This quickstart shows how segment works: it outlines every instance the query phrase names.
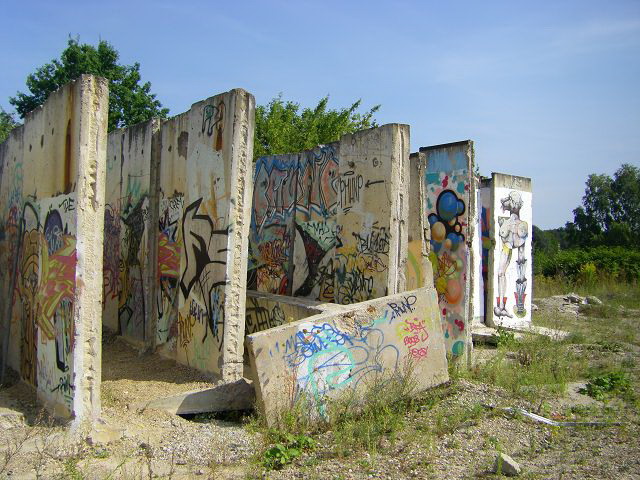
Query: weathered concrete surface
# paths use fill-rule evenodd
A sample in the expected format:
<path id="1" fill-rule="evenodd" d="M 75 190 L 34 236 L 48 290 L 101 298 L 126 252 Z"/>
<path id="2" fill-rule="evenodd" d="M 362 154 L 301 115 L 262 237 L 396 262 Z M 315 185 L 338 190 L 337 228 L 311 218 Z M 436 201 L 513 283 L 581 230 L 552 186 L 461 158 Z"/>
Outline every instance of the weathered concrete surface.
<path id="1" fill-rule="evenodd" d="M 279 326 L 283 324 L 295 322 L 314 315 L 328 311 L 344 311 L 349 306 L 325 302 L 320 302 L 308 299 L 247 290 L 245 334 L 249 334 Z"/>
<path id="2" fill-rule="evenodd" d="M 429 256 L 430 229 L 423 204 L 425 197 L 425 185 L 422 180 L 426 163 L 426 157 L 424 153 L 412 153 L 410 157 L 408 223 L 408 247 L 406 269 L 406 289 L 411 290 L 428 286 L 433 286 L 433 271 Z"/>
<path id="3" fill-rule="evenodd" d="M 340 181 L 338 196 L 337 246 L 334 269 L 335 273 L 335 302 L 342 304 L 350 304 L 405 291 L 405 275 L 408 241 L 409 129 L 409 125 L 389 124 L 343 136 L 341 140 Z"/>
<path id="4" fill-rule="evenodd" d="M 155 280 L 150 273 L 154 262 L 152 244 L 156 231 L 151 222 L 155 204 L 153 197 L 155 190 L 151 183 L 153 138 L 158 135 L 160 120 L 154 119 L 130 127 L 111 132 L 108 137 L 107 172 L 104 241 L 104 283 L 103 322 L 108 328 L 141 345 L 150 343 L 152 317 L 156 312 L 153 292 Z"/>
<path id="5" fill-rule="evenodd" d="M 492 173 L 490 193 L 491 197 L 490 204 L 490 248 L 488 256 L 487 291 L 487 302 L 485 323 L 489 326 L 518 326 L 531 323 L 532 263 L 532 196 L 531 179 L 498 173 Z"/>
<path id="6" fill-rule="evenodd" d="M 114 133 L 110 136 L 107 195 L 109 205 L 106 212 L 104 290 L 105 324 L 139 346 L 153 349 L 186 365 L 233 380 L 242 377 L 246 272 L 246 254 L 252 189 L 251 174 L 255 102 L 252 95 L 240 88 L 193 104 L 189 111 L 165 121 L 153 120 Z"/>
<path id="7" fill-rule="evenodd" d="M 151 409 L 164 410 L 173 414 L 193 414 L 225 411 L 248 410 L 253 408 L 255 403 L 255 392 L 252 383 L 243 378 L 232 382 L 224 383 L 209 389 L 186 392 L 179 395 L 161 398 L 135 404 L 135 409 Z"/>
<path id="8" fill-rule="evenodd" d="M 255 168 L 251 234 L 250 239 L 248 288 L 259 291 L 307 298 L 320 301 L 351 304 L 404 290 L 407 248 L 408 174 L 409 127 L 405 125 L 392 124 L 343 136 L 340 141 L 300 153 L 262 157 L 257 160 Z"/>
<path id="9" fill-rule="evenodd" d="M 374 384 L 409 374 L 418 391 L 448 381 L 447 361 L 435 289 L 423 288 L 349 306 L 340 312 L 329 311 L 286 325 L 248 335 L 247 341 L 258 402 L 270 422 L 276 422 L 280 413 L 301 401 L 305 401 L 309 416 L 313 418 L 325 415 L 328 400 L 350 391 L 362 396 Z"/>
<path id="10" fill-rule="evenodd" d="M 158 254 L 156 296 L 156 344 L 161 346 L 160 353 L 198 369 L 220 375 L 226 380 L 234 381 L 242 376 L 247 249 L 252 187 L 251 174 L 255 102 L 252 95 L 240 88 L 194 104 L 189 111 L 168 120 L 161 125 L 158 185 Z"/>
<path id="11" fill-rule="evenodd" d="M 38 396 L 57 416 L 74 418 L 76 426 L 96 418 L 100 412 L 102 263 L 102 243 L 108 102 L 108 85 L 105 79 L 84 75 L 50 95 L 44 104 L 26 116 L 24 126 L 14 130 L 7 141 L 0 146 L 0 216 L 3 234 L 0 243 L 0 272 L 4 319 L 10 322 L 3 325 L 3 342 L 8 348 L 8 362 L 25 382 L 37 388 Z"/>
<path id="12" fill-rule="evenodd" d="M 435 287 L 438 293 L 440 309 L 442 315 L 444 336 L 448 352 L 457 357 L 469 357 L 472 346 L 470 327 L 472 322 L 474 283 L 480 280 L 474 278 L 474 261 L 476 255 L 472 247 L 476 230 L 474 223 L 476 207 L 473 142 L 469 140 L 454 143 L 421 148 L 420 152 L 426 156 L 426 165 L 424 169 L 424 195 L 421 199 L 430 231 L 429 256 L 433 269 Z"/>

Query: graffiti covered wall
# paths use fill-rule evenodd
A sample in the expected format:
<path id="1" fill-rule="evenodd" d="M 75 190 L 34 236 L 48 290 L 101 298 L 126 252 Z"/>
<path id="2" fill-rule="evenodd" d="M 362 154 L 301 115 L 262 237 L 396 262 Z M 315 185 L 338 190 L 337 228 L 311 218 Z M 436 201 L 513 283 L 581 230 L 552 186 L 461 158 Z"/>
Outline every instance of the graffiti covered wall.
<path id="1" fill-rule="evenodd" d="M 488 278 L 490 252 L 493 247 L 493 241 L 491 235 L 492 210 L 491 205 L 491 179 L 482 177 L 480 185 L 480 211 L 481 261 L 482 299 L 483 297 L 482 308 L 482 320 L 486 325 L 488 316 L 488 309 L 494 307 L 490 296 L 489 298 L 489 276 Z"/>
<path id="2" fill-rule="evenodd" d="M 257 291 L 310 298 L 323 301 L 334 301 L 333 260 L 335 254 L 339 180 L 339 159 L 340 143 L 335 143 L 297 154 L 269 156 L 259 158 L 255 165 L 251 229 L 250 234 L 248 287 Z"/>
<path id="3" fill-rule="evenodd" d="M 404 375 L 411 375 L 417 391 L 448 381 L 447 364 L 435 290 L 431 287 L 393 295 L 343 308 L 339 311 L 330 311 L 265 331 L 249 335 L 247 339 L 253 369 L 257 376 L 255 382 L 258 401 L 270 422 L 276 422 L 281 411 L 302 400 L 310 418 L 327 416 L 327 400 L 349 391 L 362 394 L 369 388 L 383 388 L 386 382 Z"/>
<path id="4" fill-rule="evenodd" d="M 336 233 L 336 254 L 334 263 L 335 301 L 341 304 L 350 304 L 388 295 L 405 290 L 405 274 L 408 239 L 407 231 L 409 168 L 409 126 L 392 124 L 343 136 L 341 140 L 341 155 L 339 189 L 339 206 Z"/>
<path id="5" fill-rule="evenodd" d="M 153 136 L 158 132 L 159 120 L 151 120 L 126 129 L 117 130 L 109 134 L 108 141 L 103 270 L 104 294 L 103 306 L 104 312 L 103 323 L 117 333 L 143 343 L 150 334 L 150 317 L 154 309 L 149 297 L 152 289 L 150 271 L 151 265 L 150 236 L 153 232 L 150 225 L 151 157 Z"/>
<path id="6" fill-rule="evenodd" d="M 3 321 L 3 361 L 20 373 L 22 379 L 37 389 L 38 397 L 60 417 L 74 417 L 79 421 L 99 414 L 100 354 L 100 314 L 102 255 L 101 231 L 104 212 L 104 195 L 108 89 L 105 80 L 85 75 L 50 95 L 45 104 L 27 115 L 24 126 L 14 130 L 0 149 L 0 265 L 0 278 Z"/>
<path id="7" fill-rule="evenodd" d="M 425 154 L 424 192 L 423 201 L 430 233 L 430 246 L 429 259 L 432 265 L 435 286 L 438 296 L 443 325 L 444 336 L 448 352 L 456 356 L 466 355 L 471 346 L 472 284 L 473 259 L 472 242 L 475 230 L 475 192 L 473 146 L 472 141 L 464 141 L 450 144 L 421 148 L 420 152 Z"/>
<path id="8" fill-rule="evenodd" d="M 367 300 L 398 291 L 404 286 L 404 265 L 407 247 L 406 230 L 408 158 L 408 126 L 394 124 L 343 136 L 340 141 L 297 154 L 278 155 L 259 158 L 255 167 L 249 254 L 248 288 L 263 292 L 275 293 L 344 304 Z"/>
<path id="9" fill-rule="evenodd" d="M 531 179 L 522 177 L 497 173 L 493 173 L 491 181 L 491 198 L 490 202 L 492 215 L 489 215 L 492 241 L 490 247 L 488 268 L 487 325 L 497 325 L 514 326 L 531 323 L 532 259 L 532 200 Z"/>
<path id="10" fill-rule="evenodd" d="M 188 112 L 169 119 L 161 125 L 158 180 L 157 255 L 155 302 L 155 343 L 162 346 L 161 352 L 187 365 L 230 378 L 242 376 L 247 249 L 251 199 L 251 170 L 255 105 L 253 95 L 238 89 L 194 104 Z"/>

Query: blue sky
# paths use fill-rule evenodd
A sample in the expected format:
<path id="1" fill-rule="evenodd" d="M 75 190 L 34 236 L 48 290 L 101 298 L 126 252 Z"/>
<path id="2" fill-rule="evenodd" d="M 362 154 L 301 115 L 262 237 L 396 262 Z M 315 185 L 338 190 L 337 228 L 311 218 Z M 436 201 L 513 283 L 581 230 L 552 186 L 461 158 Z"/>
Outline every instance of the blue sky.
<path id="1" fill-rule="evenodd" d="M 28 1 L 3 4 L 3 25 L 0 31 L 0 105 L 9 110 L 8 97 L 25 88 L 25 75 L 61 54 L 69 34 L 91 44 L 105 38 L 119 50 L 122 63 L 140 62 L 143 79 L 151 81 L 158 98 L 175 114 L 187 110 L 194 101 L 239 86 L 254 94 L 258 103 L 266 103 L 278 93 L 305 106 L 315 105 L 319 98 L 329 93 L 331 106 L 342 107 L 361 97 L 365 108 L 381 103 L 378 123 L 400 122 L 410 124 L 412 152 L 423 146 L 470 138 L 475 141 L 477 163 L 483 175 L 495 171 L 533 177 L 535 223 L 545 229 L 560 226 L 573 217 L 571 211 L 580 203 L 588 173 L 612 173 L 623 163 L 640 164 L 640 1 L 557 1 L 539 2 L 345 1 L 183 2 L 153 1 Z"/>

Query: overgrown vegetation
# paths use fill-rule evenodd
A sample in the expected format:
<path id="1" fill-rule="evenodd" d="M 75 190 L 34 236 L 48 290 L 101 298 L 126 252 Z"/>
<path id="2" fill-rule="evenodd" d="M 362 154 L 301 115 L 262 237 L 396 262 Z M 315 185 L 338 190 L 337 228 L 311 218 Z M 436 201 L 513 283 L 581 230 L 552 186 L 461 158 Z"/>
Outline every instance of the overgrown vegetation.
<path id="1" fill-rule="evenodd" d="M 313 148 L 317 145 L 338 141 L 342 135 L 377 126 L 374 116 L 380 106 L 378 105 L 363 113 L 357 112 L 361 105 L 361 100 L 356 101 L 348 108 L 328 109 L 329 96 L 322 98 L 314 108 L 304 108 L 300 112 L 300 104 L 289 100 L 285 101 L 280 94 L 267 104 L 256 106 L 256 126 L 254 144 L 254 159 L 266 155 L 289 153 L 294 153 Z"/>
<path id="2" fill-rule="evenodd" d="M 605 400 L 610 397 L 616 395 L 620 395 L 628 399 L 633 399 L 633 392 L 630 380 L 628 374 L 622 371 L 615 371 L 604 374 L 595 376 L 587 383 L 585 388 L 581 389 L 581 393 L 584 393 L 598 400 Z"/>
<path id="3" fill-rule="evenodd" d="M 540 401 L 561 394 L 565 391 L 567 383 L 577 379 L 586 372 L 586 362 L 579 355 L 568 352 L 566 342 L 555 341 L 545 336 L 536 336 L 530 335 L 518 340 L 512 337 L 508 339 L 499 339 L 498 353 L 486 362 L 476 364 L 469 373 L 471 379 L 500 386 L 515 395 L 531 401 Z"/>
<path id="4" fill-rule="evenodd" d="M 640 281 L 640 250 L 634 250 L 622 247 L 606 247 L 602 246 L 593 248 L 562 250 L 550 254 L 543 251 L 536 252 L 534 258 L 534 273 L 549 277 L 562 276 L 566 282 L 580 282 L 586 286 L 592 285 L 604 278 L 616 281 L 631 282 Z"/>
<path id="5" fill-rule="evenodd" d="M 604 174 L 593 174 L 588 177 L 582 204 L 573 210 L 574 219 L 563 227 L 544 231 L 533 225 L 533 259 L 534 273 L 548 277 L 561 276 L 565 281 L 582 283 L 588 286 L 603 278 L 626 282 L 638 282 L 640 278 L 640 168 L 627 164 L 622 164 L 612 177 Z"/>

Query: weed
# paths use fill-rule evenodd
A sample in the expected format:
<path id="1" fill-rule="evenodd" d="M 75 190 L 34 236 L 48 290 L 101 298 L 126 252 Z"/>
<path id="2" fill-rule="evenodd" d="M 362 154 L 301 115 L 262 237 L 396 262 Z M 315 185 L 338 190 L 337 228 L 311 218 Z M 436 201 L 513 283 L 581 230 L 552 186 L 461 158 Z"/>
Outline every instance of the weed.
<path id="1" fill-rule="evenodd" d="M 624 351 L 622 345 L 618 342 L 602 340 L 600 341 L 596 341 L 596 345 L 599 346 L 601 351 L 608 352 L 620 352 Z"/>
<path id="2" fill-rule="evenodd" d="M 567 382 L 578 379 L 586 367 L 586 360 L 569 351 L 566 343 L 555 341 L 543 336 L 528 336 L 508 347 L 504 346 L 500 347 L 497 355 L 486 362 L 475 366 L 470 372 L 471 377 L 482 382 L 491 383 L 502 387 L 523 398 L 534 401 L 541 401 L 546 398 L 559 395 L 565 391 Z"/>
<path id="3" fill-rule="evenodd" d="M 586 394 L 598 400 L 606 400 L 612 396 L 619 395 L 628 399 L 633 395 L 630 379 L 623 371 L 616 371 L 593 377 L 587 384 L 585 388 L 580 389 L 580 393 Z"/>
<path id="4" fill-rule="evenodd" d="M 515 346 L 517 342 L 515 335 L 515 333 L 502 327 L 498 326 L 497 331 L 497 343 L 498 347 L 504 347 L 509 348 Z"/>
<path id="5" fill-rule="evenodd" d="M 78 467 L 78 463 L 79 459 L 76 457 L 70 457 L 65 460 L 63 466 L 64 476 L 70 480 L 85 480 L 85 474 Z"/>
<path id="6" fill-rule="evenodd" d="M 282 442 L 278 443 L 264 452 L 263 457 L 263 464 L 268 470 L 279 469 L 295 460 L 305 450 L 309 450 L 315 447 L 315 442 L 312 438 L 305 435 L 295 435 L 288 433 L 282 433 Z"/>

